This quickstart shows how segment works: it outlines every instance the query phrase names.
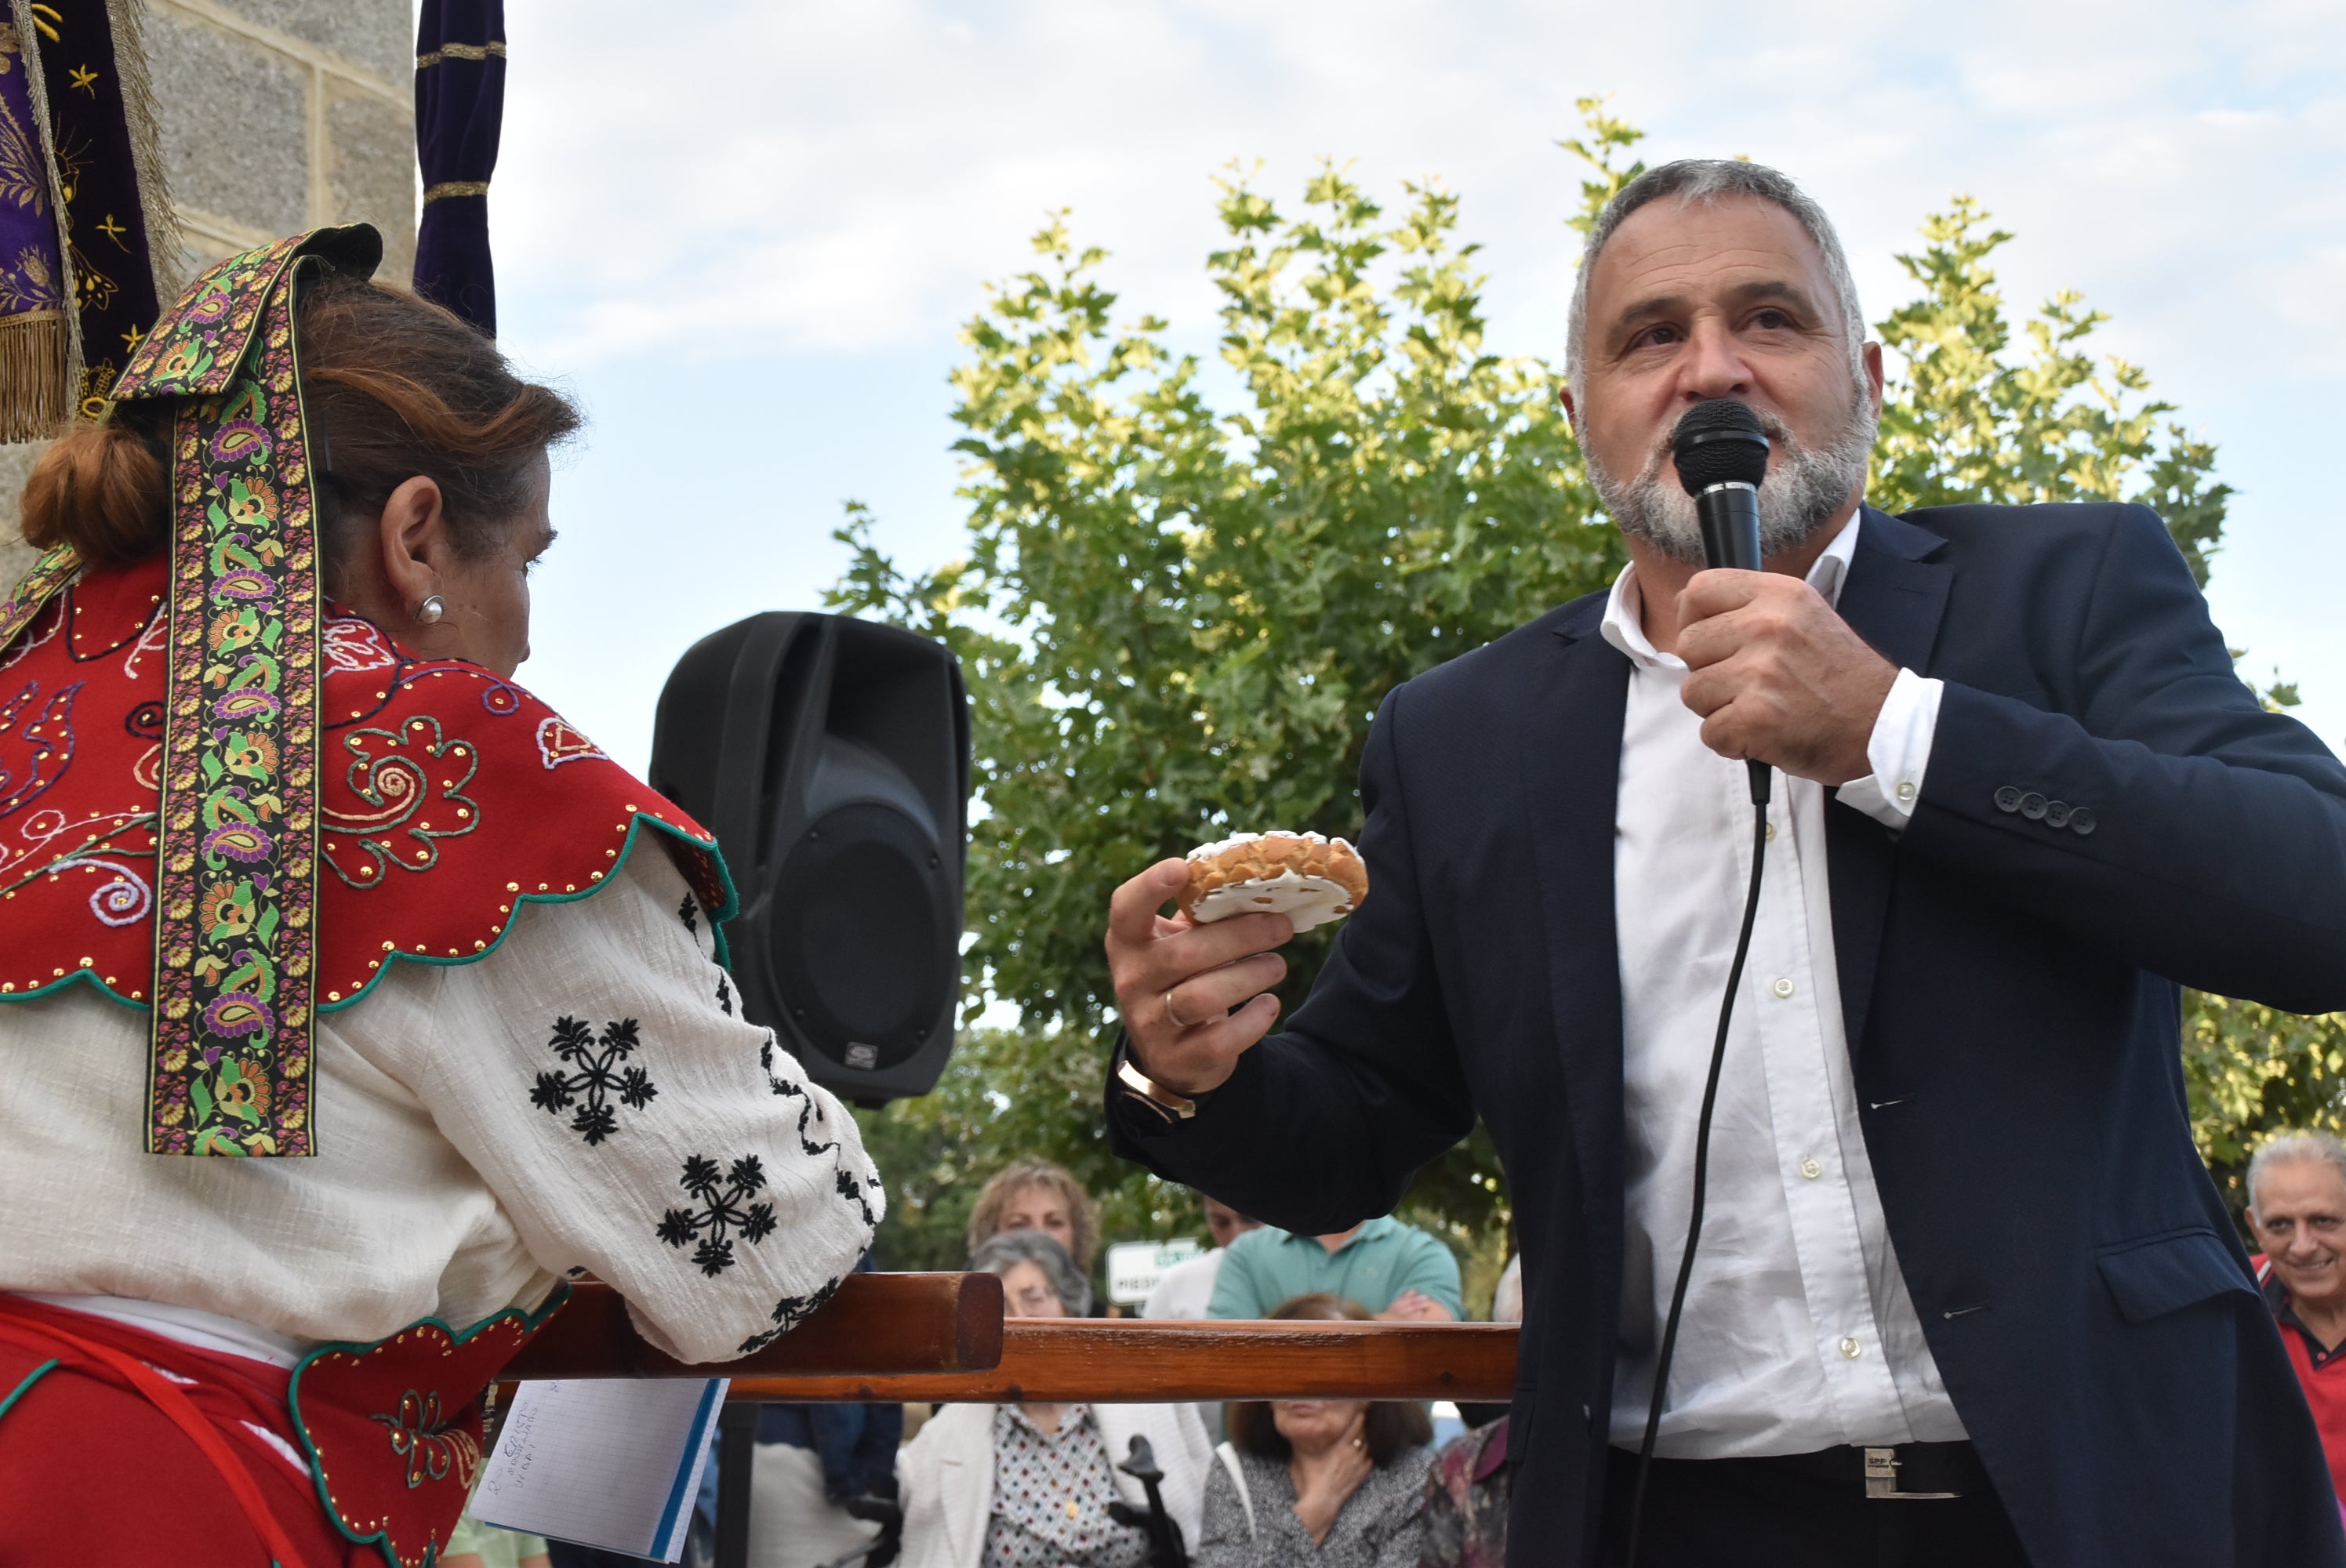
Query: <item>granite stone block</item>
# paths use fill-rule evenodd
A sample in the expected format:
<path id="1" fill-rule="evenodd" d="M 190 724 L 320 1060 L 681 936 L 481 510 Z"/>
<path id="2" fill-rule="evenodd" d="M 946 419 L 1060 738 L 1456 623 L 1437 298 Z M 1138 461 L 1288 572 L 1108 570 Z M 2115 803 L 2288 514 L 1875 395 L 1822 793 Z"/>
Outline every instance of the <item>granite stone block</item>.
<path id="1" fill-rule="evenodd" d="M 413 80 L 415 23 L 408 0 L 215 0 L 223 8 L 260 25 L 294 37 L 395 86 L 404 87 Z"/>
<path id="2" fill-rule="evenodd" d="M 385 256 L 378 278 L 405 287 L 413 272 L 416 224 L 413 113 L 346 84 L 326 79 L 327 168 L 332 222 L 366 221 L 382 231 Z"/>
<path id="3" fill-rule="evenodd" d="M 287 57 L 165 5 L 149 11 L 145 31 L 168 185 L 177 201 L 273 234 L 293 233 L 307 224 L 309 186 L 308 97 L 311 71 Z"/>

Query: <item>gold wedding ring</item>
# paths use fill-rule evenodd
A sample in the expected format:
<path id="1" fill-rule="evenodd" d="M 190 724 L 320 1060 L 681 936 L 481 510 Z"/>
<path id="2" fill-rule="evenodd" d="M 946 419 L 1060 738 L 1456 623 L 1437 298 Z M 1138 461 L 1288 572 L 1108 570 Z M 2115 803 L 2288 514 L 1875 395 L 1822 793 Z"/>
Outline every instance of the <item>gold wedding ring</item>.
<path id="1" fill-rule="evenodd" d="M 1166 1018 L 1178 1029 L 1184 1031 L 1192 1026 L 1179 1017 L 1173 1005 L 1173 988 L 1168 988 L 1161 996 L 1162 1008 Z"/>

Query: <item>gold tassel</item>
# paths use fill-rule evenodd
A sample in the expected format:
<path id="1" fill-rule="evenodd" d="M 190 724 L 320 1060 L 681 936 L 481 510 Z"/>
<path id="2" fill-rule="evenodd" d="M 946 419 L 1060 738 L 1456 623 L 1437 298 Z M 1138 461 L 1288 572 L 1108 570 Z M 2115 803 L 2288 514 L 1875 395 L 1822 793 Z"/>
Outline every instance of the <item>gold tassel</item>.
<path id="1" fill-rule="evenodd" d="M 46 439 L 58 433 L 74 405 L 69 386 L 70 332 L 62 311 L 53 309 L 0 317 L 0 442 L 11 443 Z"/>

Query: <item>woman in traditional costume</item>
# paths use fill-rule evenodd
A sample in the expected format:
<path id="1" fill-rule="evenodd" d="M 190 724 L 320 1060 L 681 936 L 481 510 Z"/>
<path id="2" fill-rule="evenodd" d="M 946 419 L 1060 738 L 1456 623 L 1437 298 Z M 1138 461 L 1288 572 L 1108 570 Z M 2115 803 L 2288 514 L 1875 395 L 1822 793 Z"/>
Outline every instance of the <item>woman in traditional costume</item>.
<path id="1" fill-rule="evenodd" d="M 718 935 L 732 901 L 711 837 L 509 679 L 528 647 L 528 565 L 549 542 L 547 449 L 577 423 L 558 394 L 517 380 L 488 341 L 437 308 L 370 282 L 380 239 L 362 227 L 296 237 L 219 264 L 158 322 L 119 379 L 108 421 L 59 440 L 26 489 L 25 532 L 46 552 L 0 615 L 0 1563 L 423 1563 L 445 1546 L 480 1456 L 480 1392 L 580 1272 L 616 1286 L 651 1343 L 690 1362 L 758 1349 L 820 1305 L 865 1249 L 883 1199 L 852 1118 L 736 1007 Z"/>

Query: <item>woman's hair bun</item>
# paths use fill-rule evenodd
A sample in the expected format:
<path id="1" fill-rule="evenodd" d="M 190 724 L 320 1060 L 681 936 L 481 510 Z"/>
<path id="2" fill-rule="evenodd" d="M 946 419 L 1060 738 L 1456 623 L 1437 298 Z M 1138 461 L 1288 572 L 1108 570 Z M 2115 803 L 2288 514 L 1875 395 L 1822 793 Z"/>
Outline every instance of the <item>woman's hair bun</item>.
<path id="1" fill-rule="evenodd" d="M 93 571 L 141 559 L 164 546 L 168 534 L 168 474 L 166 463 L 146 439 L 118 421 L 78 427 L 54 442 L 37 461 L 23 489 L 20 504 L 21 531 L 29 544 L 45 550 L 61 544 L 72 545 L 86 568 Z"/>

